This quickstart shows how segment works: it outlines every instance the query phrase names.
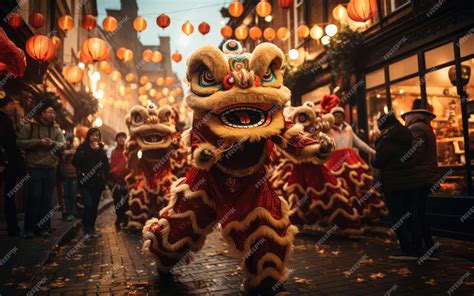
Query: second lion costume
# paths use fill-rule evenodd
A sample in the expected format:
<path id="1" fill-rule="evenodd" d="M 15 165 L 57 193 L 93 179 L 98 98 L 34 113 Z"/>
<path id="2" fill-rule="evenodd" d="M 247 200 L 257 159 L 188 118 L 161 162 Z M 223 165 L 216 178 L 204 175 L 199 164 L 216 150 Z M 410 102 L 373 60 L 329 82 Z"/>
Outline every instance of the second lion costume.
<path id="1" fill-rule="evenodd" d="M 268 183 L 269 176 L 264 166 L 269 158 L 269 146 L 276 144 L 287 154 L 297 159 L 313 158 L 325 148 L 327 143 L 302 136 L 300 127 L 284 120 L 283 107 L 290 98 L 290 91 L 283 85 L 281 69 L 284 56 L 280 49 L 273 44 L 265 43 L 258 45 L 252 53 L 245 52 L 237 41 L 229 40 L 223 46 L 223 52 L 212 46 L 206 46 L 196 49 L 188 60 L 187 78 L 190 83 L 190 90 L 184 99 L 194 112 L 193 125 L 190 133 L 193 165 L 186 176 L 173 185 L 170 203 L 160 213 L 159 217 L 148 221 L 143 230 L 144 248 L 155 255 L 159 272 L 168 273 L 190 251 L 197 252 L 202 248 L 206 237 L 219 222 L 222 228 L 222 233 L 232 252 L 243 261 L 244 286 L 249 292 L 277 294 L 284 291 L 281 283 L 287 275 L 287 265 L 297 230 L 290 222 L 288 203 L 271 189 Z"/>

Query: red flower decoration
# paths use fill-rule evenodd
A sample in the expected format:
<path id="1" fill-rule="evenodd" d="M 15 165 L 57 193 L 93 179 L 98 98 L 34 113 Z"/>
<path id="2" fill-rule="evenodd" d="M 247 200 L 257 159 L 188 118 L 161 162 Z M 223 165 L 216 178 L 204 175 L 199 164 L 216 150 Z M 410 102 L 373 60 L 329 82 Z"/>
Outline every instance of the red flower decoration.
<path id="1" fill-rule="evenodd" d="M 339 106 L 339 102 L 340 102 L 339 98 L 337 95 L 331 94 L 333 95 L 324 95 L 320 103 L 321 109 L 322 109 L 324 113 L 330 113 L 331 109 L 337 106 Z"/>
<path id="2" fill-rule="evenodd" d="M 24 52 L 15 45 L 7 36 L 2 28 L 0 28 L 0 75 L 9 75 L 15 77 L 19 77 L 23 76 L 26 68 L 26 60 Z"/>

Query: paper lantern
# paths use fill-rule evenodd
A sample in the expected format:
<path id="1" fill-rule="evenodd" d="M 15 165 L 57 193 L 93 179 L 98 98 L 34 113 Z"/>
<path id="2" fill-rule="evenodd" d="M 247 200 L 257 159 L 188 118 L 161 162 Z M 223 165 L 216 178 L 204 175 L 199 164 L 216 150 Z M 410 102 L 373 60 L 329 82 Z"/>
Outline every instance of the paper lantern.
<path id="1" fill-rule="evenodd" d="M 162 89 L 162 93 L 164 96 L 168 96 L 170 91 L 169 92 L 169 88 L 166 87 Z"/>
<path id="2" fill-rule="evenodd" d="M 179 63 L 182 59 L 182 55 L 177 51 L 172 55 L 172 60 L 177 63 Z"/>
<path id="3" fill-rule="evenodd" d="M 221 35 L 225 38 L 229 38 L 231 37 L 233 33 L 233 29 L 230 26 L 226 25 L 222 27 L 220 33 L 221 31 Z"/>
<path id="4" fill-rule="evenodd" d="M 55 47 L 55 50 L 59 49 L 61 46 L 61 41 L 59 37 L 53 35 L 53 36 L 50 37 L 51 42 L 52 42 Z"/>
<path id="5" fill-rule="evenodd" d="M 121 73 L 119 71 L 115 70 L 112 72 L 111 72 L 110 76 L 112 80 L 117 81 L 121 79 Z"/>
<path id="6" fill-rule="evenodd" d="M 126 49 L 123 53 L 123 61 L 126 62 L 132 61 L 134 56 L 133 51 L 129 49 Z"/>
<path id="7" fill-rule="evenodd" d="M 233 17 L 239 17 L 242 15 L 244 8 L 242 3 L 238 0 L 235 0 L 229 5 L 228 10 L 229 14 Z"/>
<path id="8" fill-rule="evenodd" d="M 247 36 L 248 34 L 248 30 L 246 26 L 244 25 L 239 25 L 235 30 L 235 34 L 236 38 L 240 40 L 244 40 Z"/>
<path id="9" fill-rule="evenodd" d="M 133 21 L 133 25 L 134 29 L 138 32 L 141 32 L 147 28 L 147 24 L 146 20 L 142 17 L 138 16 L 140 17 L 135 18 L 134 23 Z"/>
<path id="10" fill-rule="evenodd" d="M 307 25 L 301 24 L 297 29 L 297 36 L 302 39 L 304 39 L 308 37 L 310 33 L 310 31 Z"/>
<path id="11" fill-rule="evenodd" d="M 97 25 L 97 23 L 96 18 L 92 15 L 84 15 L 81 21 L 82 27 L 88 31 L 90 31 L 94 29 Z"/>
<path id="12" fill-rule="evenodd" d="M 169 76 L 165 78 L 165 83 L 167 86 L 171 86 L 174 82 L 174 79 L 171 77 Z"/>
<path id="13" fill-rule="evenodd" d="M 325 33 L 330 37 L 334 36 L 337 33 L 338 29 L 336 25 L 332 24 L 328 24 L 325 28 Z"/>
<path id="14" fill-rule="evenodd" d="M 27 52 L 29 56 L 35 60 L 43 62 L 48 62 L 55 56 L 56 48 L 48 37 L 43 35 L 34 35 L 28 39 L 25 46 Z"/>
<path id="15" fill-rule="evenodd" d="M 85 55 L 83 51 L 81 51 L 83 50 L 79 51 L 79 57 L 81 61 L 85 64 L 92 64 L 94 61 L 89 56 Z"/>
<path id="16" fill-rule="evenodd" d="M 340 21 L 344 20 L 347 16 L 347 10 L 344 5 L 340 4 L 339 4 L 333 8 L 332 13 L 333 16 L 335 20 Z"/>
<path id="17" fill-rule="evenodd" d="M 153 52 L 152 61 L 155 63 L 160 63 L 162 60 L 162 55 L 159 51 L 155 51 Z"/>
<path id="18" fill-rule="evenodd" d="M 290 9 L 288 8 L 292 7 L 293 3 L 294 0 L 278 0 L 278 5 L 279 3 L 280 8 L 285 9 Z"/>
<path id="19" fill-rule="evenodd" d="M 102 22 L 103 27 L 106 32 L 112 32 L 116 30 L 118 26 L 118 22 L 117 22 L 116 18 L 112 17 L 113 16 L 109 16 L 105 18 L 104 17 L 103 24 Z"/>
<path id="20" fill-rule="evenodd" d="M 182 93 L 182 88 L 180 87 L 178 87 L 174 90 L 175 96 L 180 96 Z"/>
<path id="21" fill-rule="evenodd" d="M 35 13 L 30 14 L 29 19 L 29 24 L 33 27 L 37 29 L 43 26 L 45 22 L 45 20 L 43 14 L 37 12 L 33 12 Z"/>
<path id="22" fill-rule="evenodd" d="M 204 35 L 208 34 L 210 31 L 210 26 L 207 22 L 203 22 L 199 24 L 198 29 L 201 34 Z"/>
<path id="23" fill-rule="evenodd" d="M 144 75 L 142 76 L 141 76 L 139 81 L 141 85 L 144 85 L 149 82 L 149 80 L 148 76 Z"/>
<path id="24" fill-rule="evenodd" d="M 249 32 L 249 36 L 252 40 L 256 41 L 258 39 L 262 37 L 262 31 L 259 27 L 255 26 L 251 28 L 250 28 Z"/>
<path id="25" fill-rule="evenodd" d="M 112 66 L 110 66 L 110 64 L 106 61 L 104 60 L 99 63 L 99 67 L 101 71 L 102 70 L 105 74 L 109 75 L 113 70 Z"/>
<path id="26" fill-rule="evenodd" d="M 153 51 L 151 49 L 147 49 L 143 51 L 143 60 L 147 62 L 151 62 L 152 60 L 153 55 Z"/>
<path id="27" fill-rule="evenodd" d="M 158 79 L 157 77 L 156 83 L 158 86 L 162 86 L 164 83 L 164 78 L 163 77 L 159 77 Z"/>
<path id="28" fill-rule="evenodd" d="M 160 99 L 162 98 L 163 94 L 161 92 L 157 92 L 155 95 L 155 99 L 159 100 Z"/>
<path id="29" fill-rule="evenodd" d="M 270 3 L 265 0 L 262 0 L 257 4 L 256 9 L 257 14 L 261 17 L 265 17 L 271 14 L 272 10 L 272 7 Z"/>
<path id="30" fill-rule="evenodd" d="M 125 77 L 125 79 L 127 82 L 131 82 L 134 81 L 135 77 L 133 73 L 128 73 Z"/>
<path id="31" fill-rule="evenodd" d="M 151 82 L 147 82 L 144 86 L 145 90 L 148 91 L 152 89 L 152 83 Z"/>
<path id="32" fill-rule="evenodd" d="M 377 0 L 350 0 L 350 1 L 347 7 L 347 13 L 350 18 L 354 21 L 359 22 L 364 22 L 370 19 L 377 14 Z"/>
<path id="33" fill-rule="evenodd" d="M 182 29 L 183 33 L 184 33 L 189 36 L 190 35 L 192 34 L 194 30 L 194 26 L 188 21 L 187 21 L 182 25 Z"/>
<path id="34" fill-rule="evenodd" d="M 109 53 L 107 45 L 103 39 L 93 37 L 86 40 L 84 42 L 82 46 L 82 51 L 85 55 L 90 57 L 94 62 L 98 61 L 105 60 L 107 56 Z"/>
<path id="35" fill-rule="evenodd" d="M 319 26 L 318 25 L 314 25 L 310 30 L 310 35 L 312 39 L 317 40 L 321 38 L 324 34 L 324 30 Z"/>
<path id="36" fill-rule="evenodd" d="M 76 65 L 69 65 L 65 67 L 64 66 L 63 73 L 64 77 L 70 82 L 73 83 L 77 83 L 81 81 L 83 76 L 83 72 L 81 68 L 80 68 Z"/>
<path id="37" fill-rule="evenodd" d="M 164 29 L 170 25 L 170 19 L 167 15 L 162 13 L 162 14 L 159 15 L 156 21 L 158 26 Z"/>
<path id="38" fill-rule="evenodd" d="M 116 55 L 119 60 L 123 60 L 124 58 L 124 53 L 127 49 L 125 47 L 121 47 L 116 50 Z"/>
<path id="39" fill-rule="evenodd" d="M 16 13 L 12 13 L 11 12 L 10 17 L 8 20 L 8 25 L 14 29 L 17 29 L 23 25 L 23 19 L 20 14 Z"/>
<path id="40" fill-rule="evenodd" d="M 138 90 L 138 94 L 141 95 L 147 94 L 145 93 L 147 92 L 146 89 L 144 87 L 140 87 Z"/>
<path id="41" fill-rule="evenodd" d="M 70 30 L 74 27 L 74 22 L 73 18 L 69 15 L 62 15 L 58 20 L 58 27 L 62 30 L 66 32 Z"/>
<path id="42" fill-rule="evenodd" d="M 104 60 L 108 60 L 110 58 L 111 54 L 111 50 L 107 47 L 106 48 L 106 53 L 103 59 Z"/>
<path id="43" fill-rule="evenodd" d="M 321 40 L 321 44 L 324 45 L 328 45 L 330 42 L 330 37 L 326 35 L 322 37 Z"/>
<path id="44" fill-rule="evenodd" d="M 274 29 L 270 27 L 269 27 L 264 30 L 263 35 L 266 40 L 270 42 L 274 40 L 276 36 L 276 33 Z"/>
<path id="45" fill-rule="evenodd" d="M 285 27 L 280 27 L 277 31 L 277 37 L 282 41 L 286 41 L 290 36 L 290 31 Z"/>

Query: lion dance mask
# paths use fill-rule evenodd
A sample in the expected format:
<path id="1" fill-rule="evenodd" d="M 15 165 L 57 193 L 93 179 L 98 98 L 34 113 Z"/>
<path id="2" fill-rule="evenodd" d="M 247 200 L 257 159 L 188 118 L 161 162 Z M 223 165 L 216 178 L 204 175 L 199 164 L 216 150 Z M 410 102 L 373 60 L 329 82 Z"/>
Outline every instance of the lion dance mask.
<path id="1" fill-rule="evenodd" d="M 171 199 L 167 207 L 162 210 L 159 217 L 148 221 L 143 229 L 144 249 L 155 255 L 159 272 L 164 273 L 173 272 L 175 265 L 190 252 L 196 252 L 202 248 L 207 235 L 220 223 L 222 235 L 230 247 L 230 253 L 235 255 L 243 261 L 244 287 L 250 292 L 272 292 L 276 294 L 284 291 L 281 283 L 285 278 L 288 262 L 297 228 L 290 223 L 288 203 L 271 189 L 268 183 L 269 175 L 265 168 L 270 149 L 276 144 L 297 159 L 314 158 L 320 149 L 319 141 L 302 136 L 301 129 L 284 120 L 283 107 L 290 97 L 290 92 L 282 83 L 282 74 L 280 70 L 284 57 L 280 49 L 273 44 L 265 43 L 258 45 L 252 53 L 245 52 L 237 41 L 229 40 L 223 46 L 223 52 L 212 46 L 199 47 L 188 59 L 187 78 L 190 83 L 190 89 L 185 98 L 187 103 L 194 111 L 193 125 L 190 134 L 193 166 L 184 177 L 173 185 Z"/>
<path id="2" fill-rule="evenodd" d="M 168 106 L 157 108 L 154 104 L 150 104 L 146 107 L 140 106 L 133 107 L 130 113 L 126 118 L 126 123 L 129 129 L 130 137 L 126 144 L 125 153 L 128 162 L 127 166 L 132 172 L 125 178 L 129 192 L 129 209 L 127 213 L 129 217 L 129 227 L 141 229 L 146 221 L 157 214 L 169 202 L 171 184 L 178 179 L 175 173 L 185 166 L 186 158 L 186 151 L 181 145 L 180 136 L 175 127 L 176 113 Z"/>

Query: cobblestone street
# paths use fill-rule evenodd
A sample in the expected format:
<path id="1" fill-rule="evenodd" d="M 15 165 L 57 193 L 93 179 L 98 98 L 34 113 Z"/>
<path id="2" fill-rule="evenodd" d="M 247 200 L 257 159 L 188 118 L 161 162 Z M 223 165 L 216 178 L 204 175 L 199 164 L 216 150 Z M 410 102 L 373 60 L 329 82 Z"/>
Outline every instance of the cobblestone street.
<path id="1" fill-rule="evenodd" d="M 21 294 L 36 288 L 40 295 L 89 295 L 93 294 L 108 295 L 239 295 L 241 274 L 237 261 L 227 255 L 226 247 L 218 232 L 211 234 L 204 249 L 198 254 L 190 265 L 178 268 L 175 274 L 173 283 L 160 283 L 157 279 L 155 263 L 141 253 L 140 235 L 126 232 L 117 232 L 113 225 L 114 217 L 110 210 L 106 210 L 99 218 L 99 226 L 103 235 L 99 238 L 85 241 L 78 235 L 68 243 L 59 248 L 57 252 L 29 284 L 11 285 L 1 295 Z M 384 235 L 372 236 L 351 240 L 335 235 L 329 236 L 320 248 L 316 247 L 318 241 L 322 243 L 324 233 L 318 234 L 300 234 L 296 241 L 295 252 L 290 263 L 289 279 L 286 286 L 292 295 L 472 295 L 474 291 L 474 283 L 473 244 L 444 239 L 440 240 L 440 262 L 425 261 L 420 265 L 415 262 L 395 262 L 387 258 L 396 245 Z M 20 275 L 21 270 L 13 274 L 13 277 Z"/>

